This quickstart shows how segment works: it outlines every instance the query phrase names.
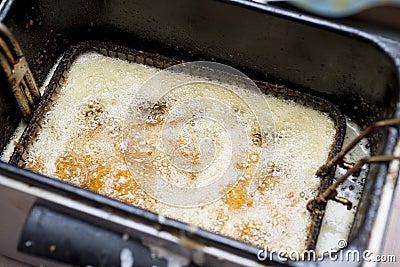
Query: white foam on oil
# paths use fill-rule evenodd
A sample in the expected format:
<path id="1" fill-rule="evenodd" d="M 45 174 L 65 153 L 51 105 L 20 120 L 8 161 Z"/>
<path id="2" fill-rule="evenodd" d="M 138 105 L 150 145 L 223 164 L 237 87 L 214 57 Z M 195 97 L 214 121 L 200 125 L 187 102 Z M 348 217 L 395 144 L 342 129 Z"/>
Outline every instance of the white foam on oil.
<path id="1" fill-rule="evenodd" d="M 41 130 L 29 149 L 28 168 L 46 175 L 51 176 L 117 199 L 214 232 L 244 241 L 271 250 L 287 250 L 303 251 L 311 218 L 305 207 L 308 200 L 314 196 L 320 180 L 315 176 L 316 170 L 325 162 L 335 134 L 334 124 L 327 115 L 295 103 L 289 100 L 284 101 L 267 95 L 268 102 L 275 119 L 276 133 L 276 151 L 273 163 L 265 167 L 270 175 L 264 177 L 261 187 L 251 195 L 247 194 L 245 178 L 224 198 L 208 205 L 196 208 L 184 208 L 174 207 L 158 202 L 147 195 L 136 183 L 127 169 L 122 152 L 122 127 L 125 117 L 125 113 L 136 90 L 159 69 L 94 54 L 86 54 L 79 57 L 73 64 L 68 75 L 68 80 L 61 90 L 44 119 Z M 259 104 L 251 108 L 268 110 L 263 100 Z M 223 137 L 218 148 L 223 148 L 228 139 Z M 164 166 L 160 156 L 160 166 L 166 170 L 168 166 Z M 221 151 L 222 158 L 230 156 Z M 173 179 L 175 175 L 169 175 L 166 179 Z M 325 230 L 334 233 L 335 228 Z M 210 126 L 205 124 L 204 129 Z"/>

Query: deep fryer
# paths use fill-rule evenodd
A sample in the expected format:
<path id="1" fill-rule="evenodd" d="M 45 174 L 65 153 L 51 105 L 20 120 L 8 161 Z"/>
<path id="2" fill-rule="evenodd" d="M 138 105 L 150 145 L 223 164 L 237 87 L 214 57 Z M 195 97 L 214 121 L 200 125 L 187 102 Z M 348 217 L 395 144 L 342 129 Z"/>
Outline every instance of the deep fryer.
<path id="1" fill-rule="evenodd" d="M 10 9 L 3 20 L 19 41 L 38 84 L 42 83 L 45 76 L 60 54 L 73 45 L 88 40 L 103 40 L 137 49 L 188 60 L 214 60 L 231 65 L 248 73 L 252 78 L 286 84 L 301 91 L 320 96 L 333 102 L 348 116 L 363 126 L 378 120 L 396 117 L 398 93 L 398 62 L 396 58 L 397 44 L 356 30 L 271 7 L 244 1 L 200 1 L 187 3 L 183 1 L 172 1 L 167 5 L 157 1 L 136 2 L 112 1 L 74 1 L 57 3 L 42 1 L 32 3 L 25 1 L 9 1 Z M 245 265 L 245 259 L 255 260 L 256 250 L 241 243 L 226 239 L 204 231 L 191 232 L 187 226 L 175 221 L 160 223 L 157 216 L 91 193 L 6 164 L 1 163 L 1 172 L 6 178 L 1 188 L 4 197 L 24 204 L 16 209 L 18 224 L 13 224 L 21 233 L 26 217 L 31 222 L 23 229 L 27 231 L 35 224 L 34 215 L 41 214 L 64 220 L 73 220 L 114 233 L 126 233 L 141 240 L 149 235 L 149 231 L 138 231 L 141 226 L 153 225 L 152 230 L 173 234 L 164 238 L 147 238 L 160 247 L 168 247 L 177 254 L 189 258 L 196 263 L 202 262 L 211 265 L 220 259 L 206 248 L 214 248 L 228 260 L 233 255 Z M 387 164 L 372 165 L 351 234 L 350 248 L 365 249 L 368 245 L 384 182 L 388 179 Z M 2 134 L 4 141 L 11 134 L 20 117 L 17 107 L 11 97 L 2 91 L 2 108 L 0 113 L 6 130 Z M 397 138 L 397 128 L 376 132 L 371 138 L 372 151 L 377 154 L 392 154 Z M 134 217 L 135 226 L 105 219 L 101 212 L 120 217 Z M 7 255 L 29 257 L 16 251 L 15 247 L 1 243 L 1 252 Z M 72 200 L 65 206 L 63 201 L 52 201 L 52 192 Z M 13 188 L 13 181 L 34 185 L 23 190 Z M 88 205 L 88 210 L 73 205 L 74 201 Z M 3 204 L 9 211 L 15 210 L 12 204 Z M 42 195 L 40 190 L 49 191 L 49 196 Z M 38 201 L 31 190 L 38 190 Z M 11 219 L 5 225 L 12 225 Z M 280 264 L 276 258 L 274 263 Z"/>

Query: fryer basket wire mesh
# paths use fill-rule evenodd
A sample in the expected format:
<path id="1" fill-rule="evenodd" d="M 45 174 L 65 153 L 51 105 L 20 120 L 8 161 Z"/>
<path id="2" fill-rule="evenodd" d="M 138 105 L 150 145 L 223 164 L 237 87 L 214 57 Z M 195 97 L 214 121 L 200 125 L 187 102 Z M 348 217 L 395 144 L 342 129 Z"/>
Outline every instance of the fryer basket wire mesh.
<path id="1" fill-rule="evenodd" d="M 75 59 L 83 53 L 92 52 L 98 53 L 106 56 L 155 67 L 160 69 L 164 69 L 183 62 L 184 61 L 169 58 L 159 55 L 136 50 L 108 43 L 89 41 L 73 47 L 65 53 L 56 68 L 54 73 L 32 118 L 19 141 L 9 162 L 11 164 L 24 167 L 26 158 L 29 153 L 29 147 L 37 134 L 40 130 L 43 116 L 48 110 L 55 97 L 67 78 L 67 73 Z M 301 104 L 326 113 L 333 120 L 336 132 L 334 142 L 331 147 L 326 163 L 330 161 L 341 151 L 345 134 L 346 126 L 346 121 L 344 116 L 340 110 L 332 103 L 322 98 L 312 95 L 292 90 L 280 85 L 275 85 L 262 81 L 254 81 L 262 91 L 266 93 L 282 99 L 290 99 Z M 318 209 L 310 209 L 312 212 L 312 222 L 309 228 L 306 245 L 306 249 L 315 249 L 323 218 L 326 202 L 321 202 Z M 320 181 L 320 185 L 318 189 L 317 195 L 321 194 L 329 188 L 333 181 L 335 170 L 335 166 L 331 166 Z"/>

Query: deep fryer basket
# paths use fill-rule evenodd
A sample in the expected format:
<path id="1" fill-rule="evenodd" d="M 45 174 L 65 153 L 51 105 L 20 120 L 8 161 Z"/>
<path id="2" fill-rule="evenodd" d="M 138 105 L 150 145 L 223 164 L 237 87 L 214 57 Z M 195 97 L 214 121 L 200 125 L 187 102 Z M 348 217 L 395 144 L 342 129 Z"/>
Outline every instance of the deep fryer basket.
<path id="1" fill-rule="evenodd" d="M 109 57 L 113 57 L 163 69 L 183 61 L 177 60 L 155 54 L 138 51 L 133 49 L 107 43 L 97 42 L 92 41 L 81 44 L 72 48 L 65 53 L 56 69 L 52 78 L 32 119 L 23 134 L 11 158 L 9 163 L 22 167 L 25 165 L 24 160 L 29 152 L 29 145 L 34 139 L 37 132 L 40 131 L 40 126 L 45 113 L 49 109 L 55 97 L 67 78 L 67 73 L 71 65 L 78 56 L 87 52 L 94 52 L 102 54 Z M 341 149 L 345 134 L 346 124 L 344 116 L 338 108 L 330 102 L 319 97 L 288 89 L 284 86 L 274 85 L 267 82 L 257 81 L 256 82 L 260 89 L 266 93 L 273 95 L 279 98 L 290 99 L 301 104 L 326 113 L 333 121 L 336 129 L 334 142 L 331 146 L 327 162 L 335 156 Z M 324 214 L 320 212 L 312 212 L 312 223 L 309 227 L 306 246 L 308 250 L 315 249 L 315 247 Z M 326 179 L 321 179 L 317 194 L 321 193 L 332 183 L 335 170 L 333 167 Z"/>

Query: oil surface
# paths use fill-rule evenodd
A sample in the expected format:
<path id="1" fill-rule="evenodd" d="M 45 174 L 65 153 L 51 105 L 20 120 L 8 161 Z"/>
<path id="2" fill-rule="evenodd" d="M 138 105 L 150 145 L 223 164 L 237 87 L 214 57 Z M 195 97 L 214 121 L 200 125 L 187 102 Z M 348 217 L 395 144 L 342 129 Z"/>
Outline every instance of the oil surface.
<path id="1" fill-rule="evenodd" d="M 136 182 L 126 165 L 122 147 L 122 129 L 127 109 L 135 92 L 148 78 L 157 73 L 159 69 L 94 54 L 86 54 L 79 57 L 73 64 L 68 75 L 68 79 L 44 118 L 41 130 L 31 145 L 25 167 L 32 170 L 125 202 L 199 227 L 271 250 L 293 250 L 301 252 L 305 249 L 305 243 L 311 218 L 306 208 L 307 201 L 314 196 L 319 185 L 319 180 L 315 175 L 316 170 L 325 162 L 334 139 L 335 130 L 333 122 L 327 115 L 295 103 L 290 100 L 281 100 L 267 95 L 268 102 L 275 120 L 275 153 L 273 161 L 263 168 L 262 185 L 250 195 L 248 187 L 252 172 L 246 173 L 229 193 L 219 200 L 208 205 L 194 208 L 183 208 L 166 205 L 149 196 Z M 204 177 L 212 177 L 218 174 L 219 169 L 215 167 L 210 169 L 208 175 L 192 177 L 178 172 L 172 169 L 162 152 L 156 149 L 153 155 L 155 170 L 164 175 L 163 178 L 180 186 L 195 187 L 209 182 Z M 231 155 L 223 149 L 230 146 L 228 137 L 206 123 L 200 127 L 221 137 L 215 142 L 222 162 Z M 189 127 L 177 141 L 184 156 L 195 159 L 199 156 L 184 138 L 192 138 L 195 133 Z M 154 116 L 154 121 L 147 126 L 152 130 L 157 129 L 158 118 Z M 268 110 L 263 100 L 253 108 Z M 193 96 L 200 95 L 202 91 L 193 89 Z M 179 101 L 179 93 L 173 96 Z"/>

